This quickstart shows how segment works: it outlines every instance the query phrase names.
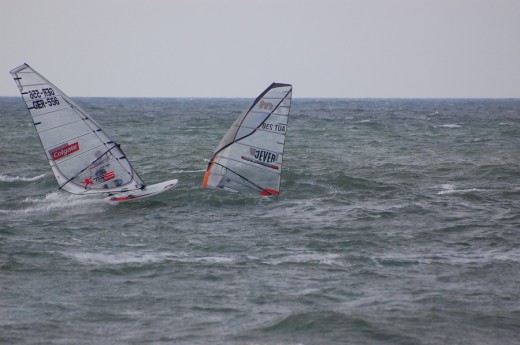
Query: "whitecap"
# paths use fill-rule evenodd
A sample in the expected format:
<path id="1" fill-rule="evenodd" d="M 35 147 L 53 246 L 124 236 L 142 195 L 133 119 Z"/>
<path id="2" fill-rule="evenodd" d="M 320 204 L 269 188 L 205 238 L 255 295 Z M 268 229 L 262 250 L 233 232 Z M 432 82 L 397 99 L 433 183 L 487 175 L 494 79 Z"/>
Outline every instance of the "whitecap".
<path id="1" fill-rule="evenodd" d="M 61 210 L 67 210 L 67 214 L 71 214 L 92 213 L 92 206 L 101 205 L 107 205 L 103 199 L 91 196 L 83 196 L 63 193 L 57 191 L 45 195 L 45 197 L 31 196 L 26 198 L 23 202 L 24 204 L 28 204 L 28 207 L 19 211 L 26 213 L 51 212 Z"/>
<path id="2" fill-rule="evenodd" d="M 171 171 L 169 172 L 174 174 L 177 173 L 191 173 L 204 172 L 207 170 L 205 169 L 200 169 L 198 170 L 177 170 Z"/>
<path id="3" fill-rule="evenodd" d="M 211 257 L 204 257 L 193 259 L 194 262 L 211 263 L 230 263 L 235 261 L 235 259 L 231 257 L 215 256 Z"/>
<path id="4" fill-rule="evenodd" d="M 156 263 L 164 261 L 168 257 L 164 253 L 138 252 L 110 253 L 74 252 L 75 253 L 63 252 L 62 255 L 83 264 L 106 265 L 140 264 Z"/>
<path id="5" fill-rule="evenodd" d="M 27 182 L 31 182 L 44 178 L 46 175 L 46 173 L 32 177 L 14 176 L 16 177 L 0 174 L 0 182 L 20 182 L 18 181 Z"/>
<path id="6" fill-rule="evenodd" d="M 451 191 L 454 190 L 454 185 L 452 184 L 442 184 L 441 183 L 440 188 L 447 191 Z"/>
<path id="7" fill-rule="evenodd" d="M 236 262 L 235 258 L 231 257 L 221 256 L 195 257 L 191 257 L 185 253 L 138 251 L 130 251 L 128 252 L 115 253 L 99 252 L 62 252 L 62 255 L 83 264 L 94 265 L 140 265 L 158 263 L 169 261 L 184 263 L 201 263 L 218 264 Z"/>
<path id="8" fill-rule="evenodd" d="M 278 259 L 268 260 L 267 263 L 275 265 L 290 263 L 312 263 L 325 265 L 330 266 L 345 266 L 340 260 L 339 262 L 340 254 L 332 254 L 310 253 L 302 253 L 300 254 L 289 255 Z"/>
<path id="9" fill-rule="evenodd" d="M 186 254 L 182 255 L 176 255 L 175 257 L 171 257 L 170 259 L 177 262 L 188 263 L 197 263 L 214 264 L 229 263 L 236 262 L 236 258 L 227 256 L 212 256 L 196 257 L 192 257 Z"/>
<path id="10" fill-rule="evenodd" d="M 460 128 L 463 126 L 456 124 L 442 124 L 444 125 L 440 125 L 439 127 L 444 128 Z"/>
<path id="11" fill-rule="evenodd" d="M 443 184 L 439 186 L 442 190 L 437 193 L 439 195 L 446 195 L 459 193 L 463 193 L 476 192 L 481 191 L 481 189 L 475 188 L 457 189 L 456 190 L 454 185 L 450 184 Z"/>

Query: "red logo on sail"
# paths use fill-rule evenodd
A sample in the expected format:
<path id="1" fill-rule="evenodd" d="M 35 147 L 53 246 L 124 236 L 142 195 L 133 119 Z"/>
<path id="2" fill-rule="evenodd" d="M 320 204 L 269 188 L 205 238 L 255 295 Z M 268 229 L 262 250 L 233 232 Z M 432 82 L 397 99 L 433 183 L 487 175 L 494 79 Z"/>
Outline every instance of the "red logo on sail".
<path id="1" fill-rule="evenodd" d="M 274 107 L 272 103 L 266 102 L 262 100 L 259 103 L 259 109 L 269 110 L 273 110 Z"/>
<path id="2" fill-rule="evenodd" d="M 79 144 L 80 143 L 76 142 L 70 145 L 67 143 L 49 151 L 49 153 L 53 159 L 54 160 L 58 160 L 63 158 L 77 151 L 79 151 Z"/>
<path id="3" fill-rule="evenodd" d="M 106 172 L 103 178 L 103 181 L 108 181 L 115 178 L 115 172 L 113 171 L 108 171 L 110 172 Z"/>

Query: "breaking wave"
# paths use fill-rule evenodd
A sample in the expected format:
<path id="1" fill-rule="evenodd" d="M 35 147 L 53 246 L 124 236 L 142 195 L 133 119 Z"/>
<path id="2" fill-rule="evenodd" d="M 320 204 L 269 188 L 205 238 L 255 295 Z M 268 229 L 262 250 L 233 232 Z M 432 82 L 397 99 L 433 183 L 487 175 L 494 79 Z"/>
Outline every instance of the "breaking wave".
<path id="1" fill-rule="evenodd" d="M 14 176 L 16 177 L 0 174 L 0 182 L 8 182 L 6 183 L 15 182 L 31 182 L 39 180 L 45 177 L 46 173 L 32 177 Z"/>
<path id="2" fill-rule="evenodd" d="M 445 195 L 461 193 L 468 193 L 481 191 L 481 189 L 476 188 L 456 189 L 454 185 L 450 184 L 442 184 L 440 187 L 442 190 L 437 193 L 439 195 Z"/>
<path id="3" fill-rule="evenodd" d="M 96 198 L 89 196 L 84 196 L 72 195 L 59 192 L 54 192 L 47 194 L 43 197 L 27 197 L 23 202 L 27 207 L 17 211 L 18 212 L 29 213 L 36 212 L 51 212 L 66 209 L 68 210 L 67 214 L 91 213 L 92 209 L 93 208 L 85 206 L 102 205 L 108 205 L 103 199 Z"/>

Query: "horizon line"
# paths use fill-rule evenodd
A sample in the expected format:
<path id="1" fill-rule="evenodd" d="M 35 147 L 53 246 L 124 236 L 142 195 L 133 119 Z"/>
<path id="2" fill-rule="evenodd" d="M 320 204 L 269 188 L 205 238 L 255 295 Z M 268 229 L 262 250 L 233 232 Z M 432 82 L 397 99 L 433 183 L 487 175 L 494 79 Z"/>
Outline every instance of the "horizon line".
<path id="1" fill-rule="evenodd" d="M 520 99 L 520 96 L 514 97 L 493 97 L 489 96 L 483 97 L 372 97 L 374 96 L 366 97 L 339 97 L 335 96 L 325 97 L 294 97 L 293 95 L 292 99 L 307 99 L 324 100 L 339 99 L 362 100 L 478 100 L 476 99 L 485 100 L 515 100 Z M 245 97 L 241 96 L 231 97 L 212 97 L 190 96 L 68 96 L 71 98 L 109 98 L 132 99 L 202 99 L 223 99 L 221 100 L 230 99 L 254 99 L 254 97 Z M 0 95 L 0 98 L 12 98 L 21 97 L 20 95 Z"/>

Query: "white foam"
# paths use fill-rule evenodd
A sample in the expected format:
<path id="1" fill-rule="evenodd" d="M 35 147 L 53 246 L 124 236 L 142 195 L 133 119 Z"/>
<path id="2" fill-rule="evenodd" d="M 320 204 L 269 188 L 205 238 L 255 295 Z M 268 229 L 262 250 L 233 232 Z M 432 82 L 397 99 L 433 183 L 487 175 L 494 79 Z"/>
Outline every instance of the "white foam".
<path id="1" fill-rule="evenodd" d="M 204 172 L 207 170 L 205 169 L 202 169 L 198 170 L 177 170 L 171 171 L 169 172 L 175 174 L 182 173 L 189 173 Z"/>
<path id="2" fill-rule="evenodd" d="M 60 210 L 67 210 L 67 214 L 71 214 L 92 213 L 92 206 L 97 205 L 107 205 L 103 200 L 96 197 L 75 195 L 57 191 L 45 195 L 45 197 L 28 197 L 24 200 L 24 204 L 28 204 L 27 208 L 21 210 L 21 212 L 27 213 L 38 212 L 50 212 Z"/>
<path id="3" fill-rule="evenodd" d="M 6 175 L 0 174 L 0 182 L 16 182 L 20 181 L 25 182 L 30 182 L 38 180 L 44 178 L 46 175 L 46 173 L 33 177 L 26 177 L 16 176 L 14 177 Z"/>
<path id="4" fill-rule="evenodd" d="M 450 191 L 454 190 L 454 185 L 450 184 L 442 184 L 441 183 L 440 188 L 446 191 Z"/>
<path id="5" fill-rule="evenodd" d="M 386 261 L 398 261 L 410 263 L 414 263 L 419 265 L 439 263 L 444 263 L 453 265 L 482 264 L 507 261 L 508 262 L 520 262 L 520 252 L 516 249 L 505 252 L 493 250 L 485 251 L 461 253 L 445 252 L 446 253 L 440 252 L 434 254 L 416 253 L 382 253 L 371 258 L 374 261 L 378 263 Z"/>
<path id="6" fill-rule="evenodd" d="M 235 259 L 231 257 L 214 256 L 212 257 L 205 257 L 189 259 L 188 261 L 193 262 L 212 263 L 230 263 L 235 261 Z"/>
<path id="7" fill-rule="evenodd" d="M 141 265 L 153 263 L 158 263 L 168 261 L 186 263 L 214 263 L 218 264 L 223 263 L 228 263 L 236 261 L 233 257 L 214 256 L 204 257 L 191 257 L 184 253 L 161 252 L 139 251 L 133 250 L 129 252 L 114 253 L 112 252 L 108 253 L 98 252 L 94 253 L 88 252 L 62 252 L 63 255 L 84 264 L 91 265 Z"/>
<path id="8" fill-rule="evenodd" d="M 345 266 L 345 264 L 339 261 L 340 255 L 338 254 L 332 254 L 310 253 L 304 253 L 300 254 L 289 255 L 278 259 L 268 260 L 267 263 L 277 265 L 287 263 L 314 263 L 333 266 Z"/>
<path id="9" fill-rule="evenodd" d="M 463 126 L 456 124 L 442 124 L 444 125 L 440 125 L 439 127 L 444 128 L 460 128 Z"/>
<path id="10" fill-rule="evenodd" d="M 439 195 L 446 195 L 460 193 L 462 193 L 477 192 L 482 190 L 477 188 L 461 189 L 455 189 L 455 186 L 451 184 L 443 184 L 439 186 L 442 190 L 437 193 Z"/>
<path id="11" fill-rule="evenodd" d="M 85 253 L 78 252 L 70 253 L 64 252 L 63 255 L 84 264 L 104 265 L 141 264 L 154 263 L 163 261 L 167 258 L 164 253 L 157 253 L 145 252 L 141 253 L 135 252 L 113 253 Z"/>

